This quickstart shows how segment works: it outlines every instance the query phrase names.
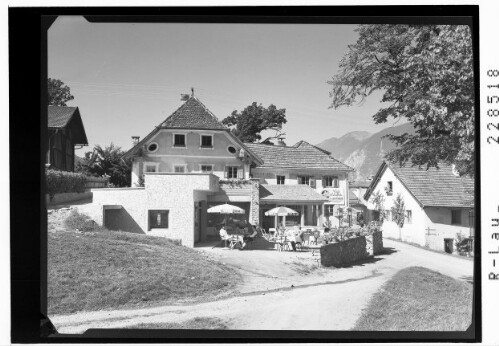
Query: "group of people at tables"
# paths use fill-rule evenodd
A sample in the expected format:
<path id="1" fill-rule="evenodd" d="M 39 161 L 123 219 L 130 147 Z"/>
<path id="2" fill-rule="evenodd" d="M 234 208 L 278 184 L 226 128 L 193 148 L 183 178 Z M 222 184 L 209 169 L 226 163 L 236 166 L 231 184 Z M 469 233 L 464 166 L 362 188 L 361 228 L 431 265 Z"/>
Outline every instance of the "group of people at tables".
<path id="1" fill-rule="evenodd" d="M 245 249 L 248 243 L 252 241 L 257 235 L 257 228 L 246 220 L 239 221 L 230 219 L 229 222 L 222 223 L 219 233 L 222 239 L 230 239 L 238 243 L 239 247 L 239 251 Z"/>
<path id="2" fill-rule="evenodd" d="M 232 240 L 238 244 L 241 251 L 246 248 L 248 243 L 254 240 L 258 233 L 257 231 L 257 227 L 251 224 L 246 220 L 239 221 L 235 220 L 229 220 L 231 221 L 222 223 L 219 233 L 222 239 Z M 273 234 L 271 234 L 273 241 L 278 240 L 281 242 L 289 244 L 293 251 L 296 251 L 296 244 L 303 244 L 306 234 L 314 235 L 310 231 L 299 226 L 289 228 L 279 225 Z M 329 228 L 326 227 L 324 231 L 326 235 L 329 231 Z"/>

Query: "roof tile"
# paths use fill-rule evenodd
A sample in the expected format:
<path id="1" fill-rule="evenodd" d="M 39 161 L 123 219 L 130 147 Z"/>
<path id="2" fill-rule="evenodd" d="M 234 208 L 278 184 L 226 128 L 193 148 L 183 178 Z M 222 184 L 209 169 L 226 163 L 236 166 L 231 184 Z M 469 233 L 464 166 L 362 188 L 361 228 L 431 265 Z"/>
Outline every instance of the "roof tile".
<path id="1" fill-rule="evenodd" d="M 298 168 L 317 169 L 346 170 L 351 171 L 353 169 L 330 156 L 328 152 L 318 148 L 304 141 L 300 141 L 294 146 L 285 146 L 251 143 L 246 143 L 246 146 L 249 148 L 264 161 L 262 168 Z"/>
<path id="2" fill-rule="evenodd" d="M 160 126 L 162 128 L 185 128 L 208 129 L 228 129 L 219 122 L 215 115 L 208 110 L 195 96 L 191 96 L 188 100 L 163 122 Z"/>
<path id="3" fill-rule="evenodd" d="M 62 128 L 66 127 L 69 121 L 77 108 L 77 107 L 52 106 L 51 106 L 48 106 L 48 128 Z"/>
<path id="4" fill-rule="evenodd" d="M 416 166 L 402 166 L 389 164 L 389 166 L 397 176 L 423 206 L 446 207 L 472 207 L 474 204 L 474 180 L 468 177 L 461 177 L 454 175 L 452 166 L 447 164 L 440 164 L 438 169 L 434 167 L 427 169 Z"/>

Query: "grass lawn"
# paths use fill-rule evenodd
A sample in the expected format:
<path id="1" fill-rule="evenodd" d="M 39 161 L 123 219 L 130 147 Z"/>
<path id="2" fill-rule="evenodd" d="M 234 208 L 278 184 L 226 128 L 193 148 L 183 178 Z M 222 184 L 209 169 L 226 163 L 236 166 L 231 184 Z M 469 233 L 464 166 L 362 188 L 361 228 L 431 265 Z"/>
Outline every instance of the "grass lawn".
<path id="1" fill-rule="evenodd" d="M 472 313 L 473 285 L 459 281 L 422 267 L 410 267 L 399 272 L 375 294 L 357 322 L 353 330 L 404 331 L 464 331 L 470 326 Z"/>
<path id="2" fill-rule="evenodd" d="M 128 329 L 227 329 L 227 325 L 217 318 L 202 318 L 198 317 L 181 323 L 142 323 L 126 327 Z"/>
<path id="3" fill-rule="evenodd" d="M 48 232 L 48 314 L 61 314 L 85 311 L 156 305 L 161 302 L 175 303 L 187 300 L 203 300 L 232 291 L 239 278 L 238 274 L 218 262 L 211 260 L 196 250 L 177 245 L 167 239 L 114 231 L 105 231 L 85 234 L 71 231 Z"/>

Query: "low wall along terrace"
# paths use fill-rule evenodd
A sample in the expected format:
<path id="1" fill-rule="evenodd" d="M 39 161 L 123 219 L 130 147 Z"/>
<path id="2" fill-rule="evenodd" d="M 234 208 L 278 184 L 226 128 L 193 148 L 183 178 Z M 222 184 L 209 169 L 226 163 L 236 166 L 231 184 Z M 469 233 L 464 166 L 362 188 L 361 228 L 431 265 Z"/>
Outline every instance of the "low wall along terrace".
<path id="1" fill-rule="evenodd" d="M 382 237 L 382 232 L 375 232 L 371 235 L 352 238 L 336 243 L 332 243 L 322 246 L 320 250 L 321 258 L 321 265 L 327 267 L 332 266 L 339 267 L 361 260 L 366 259 L 381 252 L 383 248 Z"/>
<path id="2" fill-rule="evenodd" d="M 381 253 L 383 249 L 383 243 L 382 232 L 373 232 L 373 234 L 366 236 L 366 249 L 369 255 L 375 255 Z"/>

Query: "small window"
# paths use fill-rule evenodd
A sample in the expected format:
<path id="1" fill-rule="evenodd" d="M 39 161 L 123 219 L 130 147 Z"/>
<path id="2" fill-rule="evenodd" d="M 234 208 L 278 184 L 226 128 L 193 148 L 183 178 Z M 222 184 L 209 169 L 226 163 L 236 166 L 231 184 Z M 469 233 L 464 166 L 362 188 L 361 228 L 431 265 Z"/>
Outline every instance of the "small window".
<path id="1" fill-rule="evenodd" d="M 411 224 L 412 222 L 412 211 L 410 210 L 406 210 L 406 219 L 407 224 Z"/>
<path id="2" fill-rule="evenodd" d="M 324 176 L 322 181 L 323 183 L 323 187 L 327 187 L 338 188 L 339 186 L 338 177 L 336 176 Z"/>
<path id="3" fill-rule="evenodd" d="M 201 135 L 201 147 L 206 148 L 212 148 L 213 146 L 213 136 L 211 135 Z"/>
<path id="4" fill-rule="evenodd" d="M 240 171 L 238 166 L 229 166 L 227 168 L 226 166 L 225 176 L 226 178 L 231 179 L 235 179 L 239 178 L 238 172 Z"/>
<path id="5" fill-rule="evenodd" d="M 227 151 L 232 154 L 236 154 L 237 150 L 234 146 L 229 146 L 228 148 L 227 146 Z"/>
<path id="6" fill-rule="evenodd" d="M 182 165 L 177 165 L 179 166 L 174 166 L 174 172 L 177 173 L 185 173 L 186 169 L 186 167 Z"/>
<path id="7" fill-rule="evenodd" d="M 392 181 L 388 181 L 387 183 L 386 190 L 387 195 L 392 195 L 393 193 L 393 183 Z"/>
<path id="8" fill-rule="evenodd" d="M 150 143 L 147 148 L 148 152 L 151 152 L 152 153 L 157 151 L 159 147 L 158 144 L 159 143 L 154 142 L 152 143 Z"/>
<path id="9" fill-rule="evenodd" d="M 154 228 L 168 228 L 168 222 L 169 210 L 149 210 L 149 230 L 150 230 Z"/>
<path id="10" fill-rule="evenodd" d="M 209 173 L 213 172 L 213 165 L 201 165 L 201 171 L 204 173 Z"/>
<path id="11" fill-rule="evenodd" d="M 332 204 L 328 205 L 325 205 L 325 215 L 329 216 L 330 215 L 335 215 L 333 214 L 334 212 L 334 205 L 330 205 Z"/>
<path id="12" fill-rule="evenodd" d="M 281 175 L 277 175 L 276 177 L 277 181 L 277 184 L 282 185 L 286 184 L 285 183 L 285 176 Z"/>
<path id="13" fill-rule="evenodd" d="M 298 176 L 298 184 L 309 185 L 310 183 L 310 177 L 308 176 Z"/>
<path id="14" fill-rule="evenodd" d="M 392 221 L 391 217 L 391 213 L 389 209 L 385 210 L 385 220 L 388 221 Z"/>
<path id="15" fill-rule="evenodd" d="M 147 164 L 147 162 L 144 166 L 144 171 L 147 173 L 156 173 L 158 170 L 158 165 L 156 164 Z"/>
<path id="16" fill-rule="evenodd" d="M 185 134 L 174 134 L 174 146 L 177 147 L 185 147 Z"/>
<path id="17" fill-rule="evenodd" d="M 451 224 L 454 225 L 460 225 L 462 224 L 462 220 L 461 215 L 462 215 L 461 210 L 451 210 Z"/>

